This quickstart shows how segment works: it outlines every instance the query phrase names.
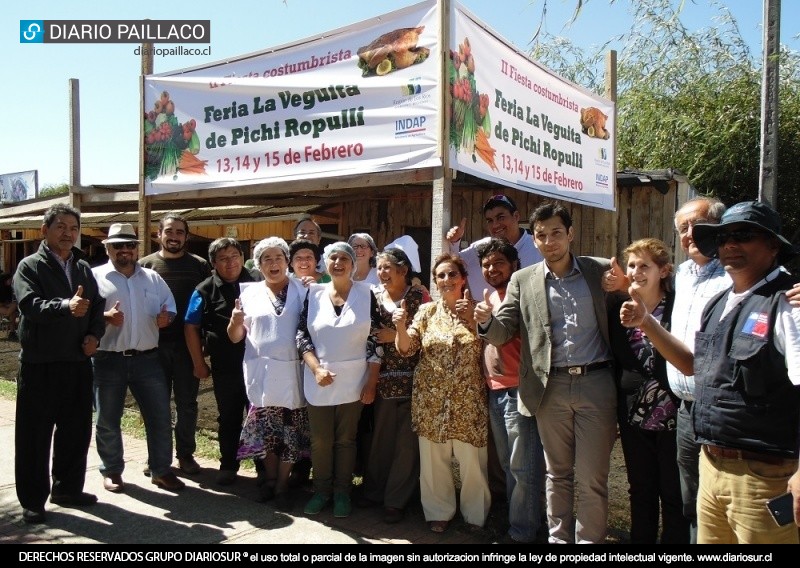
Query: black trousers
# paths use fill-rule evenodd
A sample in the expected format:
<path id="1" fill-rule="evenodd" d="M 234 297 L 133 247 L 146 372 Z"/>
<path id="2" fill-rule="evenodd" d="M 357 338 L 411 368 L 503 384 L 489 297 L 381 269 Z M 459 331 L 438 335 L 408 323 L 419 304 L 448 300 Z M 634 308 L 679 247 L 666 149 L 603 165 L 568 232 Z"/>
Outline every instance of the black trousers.
<path id="1" fill-rule="evenodd" d="M 50 454 L 52 441 L 52 492 L 63 494 L 77 494 L 83 491 L 86 473 L 87 457 L 92 431 L 92 369 L 90 359 L 82 362 L 59 362 L 38 364 L 21 361 L 17 384 L 15 446 L 15 476 L 17 496 L 22 507 L 31 510 L 43 510 L 50 491 Z"/>
<path id="2" fill-rule="evenodd" d="M 218 440 L 221 454 L 220 469 L 228 471 L 238 471 L 240 464 L 236 457 L 243 423 L 249 404 L 245 389 L 242 373 L 220 374 L 212 372 L 213 388 L 218 410 Z M 258 465 L 262 462 L 257 459 Z"/>

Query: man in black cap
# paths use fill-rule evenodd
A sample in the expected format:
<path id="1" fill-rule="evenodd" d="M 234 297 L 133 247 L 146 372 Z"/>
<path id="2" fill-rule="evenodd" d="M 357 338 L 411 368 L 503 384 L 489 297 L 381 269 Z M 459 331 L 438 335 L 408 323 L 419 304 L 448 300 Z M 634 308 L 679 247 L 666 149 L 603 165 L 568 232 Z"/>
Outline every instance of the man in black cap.
<path id="1" fill-rule="evenodd" d="M 506 195 L 498 194 L 489 198 L 483 207 L 483 213 L 489 236 L 474 242 L 466 248 L 459 252 L 458 247 L 465 230 L 467 219 L 463 218 L 460 224 L 451 228 L 447 233 L 446 239 L 449 243 L 451 252 L 458 254 L 465 262 L 468 274 L 468 284 L 472 297 L 477 299 L 482 297 L 483 290 L 488 289 L 489 293 L 494 292 L 494 288 L 486 282 L 482 275 L 481 263 L 478 257 L 478 247 L 489 242 L 490 238 L 499 238 L 507 240 L 517 249 L 521 269 L 543 260 L 529 232 L 519 226 L 520 214 L 514 201 Z"/>
<path id="2" fill-rule="evenodd" d="M 766 204 L 755 201 L 738 203 L 726 211 L 719 224 L 697 224 L 693 230 L 693 238 L 703 255 L 719 259 L 734 284 L 710 300 L 703 313 L 700 331 L 696 333 L 694 353 L 660 326 L 648 313 L 635 292 L 619 313 L 624 326 L 640 326 L 663 356 L 685 374 L 695 373 L 695 401 L 692 411 L 693 426 L 701 448 L 698 502 L 698 543 L 799 543 L 796 525 L 777 526 L 765 506 L 767 500 L 787 492 L 793 493 L 794 523 L 800 527 L 800 472 L 797 467 L 800 417 L 800 308 L 790 306 L 785 294 L 797 280 L 780 265 L 797 254 L 793 246 L 780 234 L 780 216 Z"/>

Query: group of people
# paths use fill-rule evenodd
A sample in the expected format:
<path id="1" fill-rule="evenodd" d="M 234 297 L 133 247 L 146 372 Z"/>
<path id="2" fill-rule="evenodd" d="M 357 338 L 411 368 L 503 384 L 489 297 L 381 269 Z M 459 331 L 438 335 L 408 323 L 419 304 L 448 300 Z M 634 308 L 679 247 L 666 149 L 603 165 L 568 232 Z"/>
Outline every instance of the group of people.
<path id="1" fill-rule="evenodd" d="M 138 240 L 130 224 L 113 224 L 105 241 L 109 262 L 92 270 L 74 246 L 80 227 L 80 212 L 58 204 L 45 213 L 40 250 L 21 262 L 13 281 L 21 315 L 16 452 L 17 492 L 26 522 L 43 522 L 45 500 L 65 506 L 88 506 L 98 499 L 82 491 L 95 403 L 96 439 L 106 491 L 124 491 L 121 417 L 128 388 L 137 400 L 146 426 L 151 483 L 174 492 L 184 485 L 172 470 L 171 390 L 176 404 L 175 444 L 178 467 L 189 476 L 200 470 L 194 459 L 198 380 L 211 376 L 219 409 L 220 485 L 235 483 L 241 459 L 256 461 L 261 497 L 285 511 L 293 508 L 291 481 L 305 461 L 313 467 L 313 494 L 303 512 L 314 516 L 331 504 L 336 518 L 351 515 L 354 471 L 362 459 L 363 485 L 356 506 L 383 506 L 385 523 L 397 523 L 418 494 L 430 531 L 444 532 L 459 510 L 468 527 L 483 528 L 491 507 L 507 516 L 506 542 L 536 543 L 545 529 L 549 543 L 603 543 L 607 535 L 609 458 L 619 432 L 630 486 L 632 543 L 798 542 L 796 526 L 777 527 L 764 502 L 789 490 L 794 496 L 795 521 L 800 526 L 800 475 L 797 462 L 800 419 L 800 373 L 794 359 L 800 351 L 800 289 L 782 266 L 796 251 L 780 233 L 779 216 L 764 203 L 746 202 L 727 209 L 718 201 L 701 197 L 685 203 L 675 215 L 675 228 L 688 258 L 674 273 L 667 245 L 655 238 L 637 240 L 624 249 L 622 262 L 571 253 L 574 230 L 568 208 L 546 201 L 530 215 L 530 233 L 520 226 L 520 213 L 511 197 L 495 194 L 482 207 L 489 235 L 460 251 L 465 221 L 447 231 L 445 252 L 433 260 L 431 274 L 436 298 L 411 278 L 420 268 L 416 249 L 401 238 L 379 251 L 370 235 L 360 232 L 320 250 L 321 228 L 309 218 L 297 222 L 294 242 L 269 236 L 254 246 L 252 270 L 245 267 L 242 246 L 233 238 L 219 238 L 209 245 L 209 263 L 185 251 L 189 223 L 179 215 L 167 215 L 159 224 L 160 251 L 138 261 Z M 365 409 L 371 410 L 369 437 L 363 436 Z M 47 461 L 52 441 L 52 488 Z"/>

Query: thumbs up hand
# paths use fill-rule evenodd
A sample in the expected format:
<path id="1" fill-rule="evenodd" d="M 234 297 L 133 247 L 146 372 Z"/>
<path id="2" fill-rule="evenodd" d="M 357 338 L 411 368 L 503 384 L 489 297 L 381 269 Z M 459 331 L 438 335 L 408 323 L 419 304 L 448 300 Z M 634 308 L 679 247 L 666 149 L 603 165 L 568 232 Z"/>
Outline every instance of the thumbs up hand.
<path id="1" fill-rule="evenodd" d="M 78 285 L 74 296 L 70 299 L 69 304 L 70 313 L 74 317 L 83 317 L 87 313 L 90 306 L 90 301 L 82 297 L 84 291 L 82 285 Z"/>
<path id="2" fill-rule="evenodd" d="M 475 303 L 472 299 L 469 290 L 465 288 L 463 294 L 463 298 L 456 300 L 455 305 L 457 314 L 460 318 L 468 323 L 474 323 L 474 309 Z"/>
<path id="3" fill-rule="evenodd" d="M 446 235 L 446 239 L 450 242 L 454 244 L 458 243 L 461 239 L 464 234 L 467 221 L 467 217 L 463 217 L 459 224 L 449 229 Z"/>
<path id="4" fill-rule="evenodd" d="M 406 301 L 404 298 L 400 303 L 400 307 L 395 309 L 392 313 L 392 321 L 396 328 L 401 329 L 399 328 L 406 329 L 407 314 L 406 305 Z"/>
<path id="5" fill-rule="evenodd" d="M 488 289 L 484 289 L 483 296 L 483 301 L 477 303 L 474 310 L 474 315 L 475 321 L 479 324 L 483 324 L 489 321 L 492 316 L 494 307 Z"/>
<path id="6" fill-rule="evenodd" d="M 245 313 L 243 310 L 240 299 L 236 297 L 234 306 L 231 317 L 230 323 L 235 326 L 239 326 L 244 324 Z"/>
<path id="7" fill-rule="evenodd" d="M 116 301 L 113 307 L 105 312 L 104 315 L 106 323 L 118 327 L 122 327 L 124 324 L 124 312 L 120 308 L 120 302 Z"/>
<path id="8" fill-rule="evenodd" d="M 649 315 L 644 301 L 637 290 L 630 286 L 629 290 L 630 300 L 623 303 L 620 309 L 620 321 L 623 326 L 630 328 L 640 327 L 644 319 Z"/>
<path id="9" fill-rule="evenodd" d="M 611 257 L 611 268 L 605 272 L 602 278 L 602 287 L 605 292 L 615 292 L 627 289 L 630 284 L 630 282 L 623 270 L 617 262 L 616 257 Z"/>
<path id="10" fill-rule="evenodd" d="M 156 318 L 156 322 L 159 329 L 166 327 L 171 324 L 174 318 L 173 314 L 167 311 L 167 307 L 165 303 L 161 308 L 161 309 Z"/>

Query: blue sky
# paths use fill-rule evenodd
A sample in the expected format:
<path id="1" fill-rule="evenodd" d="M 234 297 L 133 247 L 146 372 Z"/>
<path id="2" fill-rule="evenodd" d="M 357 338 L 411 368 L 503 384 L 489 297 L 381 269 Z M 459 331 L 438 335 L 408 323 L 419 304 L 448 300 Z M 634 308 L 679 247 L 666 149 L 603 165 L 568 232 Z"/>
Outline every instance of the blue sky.
<path id="1" fill-rule="evenodd" d="M 19 20 L 134 19 L 207 19 L 211 21 L 211 57 L 168 57 L 155 60 L 156 74 L 262 50 L 312 36 L 414 4 L 415 0 L 242 0 L 230 3 L 208 0 L 195 0 L 189 3 L 140 0 L 125 3 L 63 2 L 52 0 L 29 0 L 7 4 L 4 9 L 2 53 L 6 71 L 6 83 L 0 91 L 0 106 L 3 110 L 0 174 L 38 169 L 40 187 L 69 181 L 69 78 L 80 80 L 81 118 L 81 181 L 84 185 L 136 183 L 138 174 L 139 82 L 141 59 L 132 52 L 138 44 L 19 44 Z M 584 47 L 597 46 L 631 28 L 630 0 L 589 0 L 576 24 L 564 29 L 578 0 L 548 0 L 546 28 L 550 33 L 563 36 Z M 543 0 L 462 0 L 461 4 L 517 48 L 526 51 L 529 41 L 540 20 Z M 727 0 L 727 5 L 755 54 L 760 54 L 762 9 L 761 0 Z M 784 0 L 781 17 L 781 40 L 793 50 L 799 50 L 800 1 Z M 715 25 L 707 0 L 687 1 L 684 21 L 697 29 Z"/>

